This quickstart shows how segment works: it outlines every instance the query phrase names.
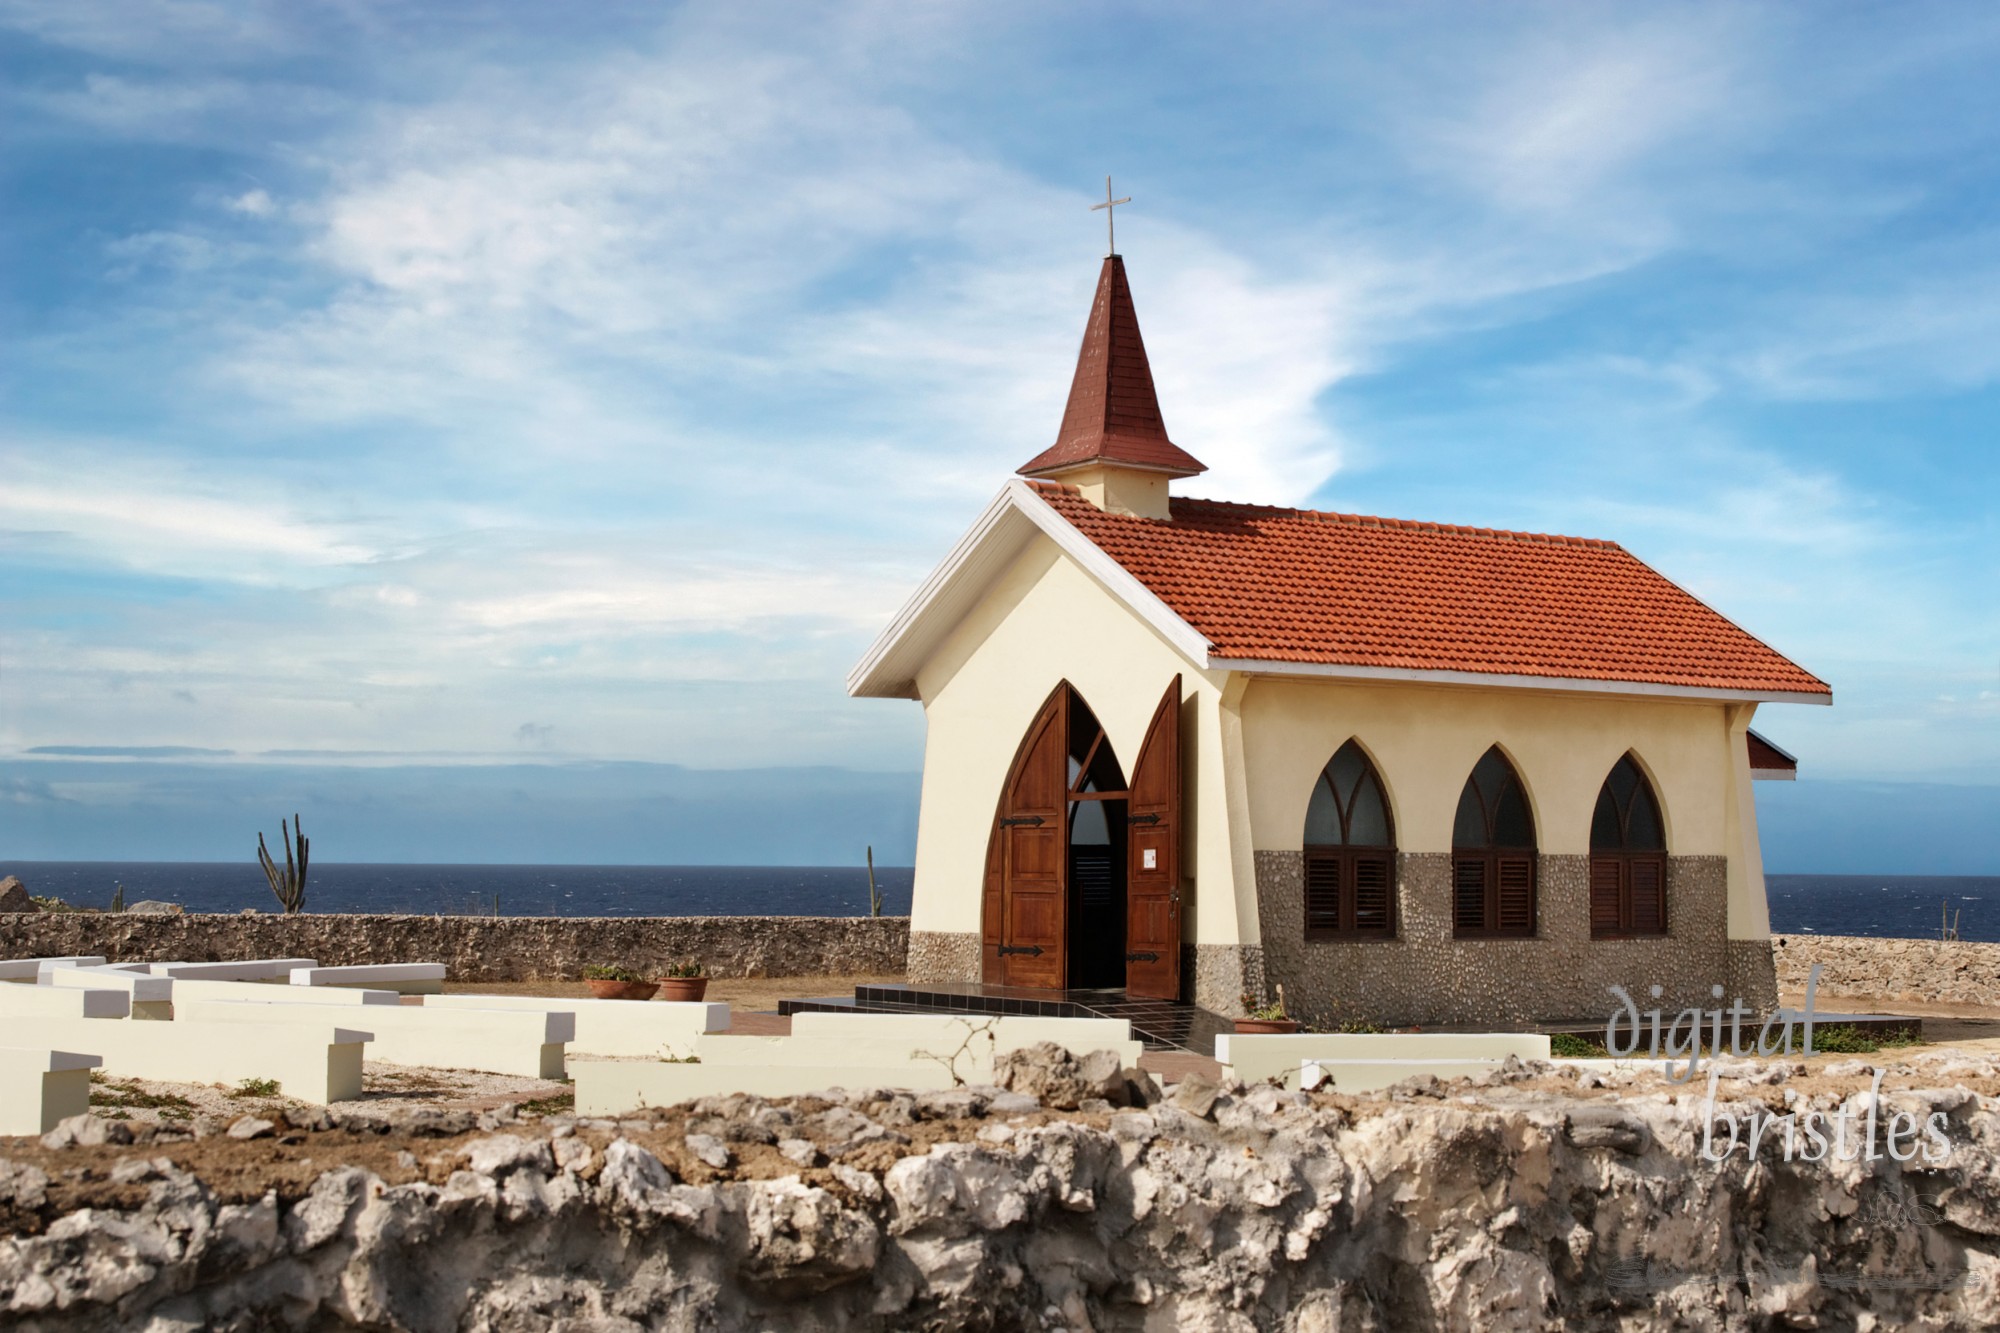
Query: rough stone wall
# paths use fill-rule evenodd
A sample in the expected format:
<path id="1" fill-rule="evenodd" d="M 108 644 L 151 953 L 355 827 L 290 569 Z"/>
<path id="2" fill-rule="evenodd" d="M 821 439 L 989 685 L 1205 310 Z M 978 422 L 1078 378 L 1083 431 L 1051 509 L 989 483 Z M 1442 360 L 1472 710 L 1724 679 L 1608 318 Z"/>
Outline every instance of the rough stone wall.
<path id="1" fill-rule="evenodd" d="M 1452 933 L 1449 854 L 1408 853 L 1397 856 L 1397 938 L 1386 941 L 1305 941 L 1302 852 L 1257 851 L 1256 867 L 1266 980 L 1284 986 L 1289 1010 L 1315 1027 L 1362 1021 L 1384 1026 L 1447 1024 L 1519 1025 L 1545 1021 L 1604 1020 L 1618 1004 L 1607 987 L 1620 984 L 1642 1002 L 1655 983 L 1666 990 L 1661 1003 L 1673 1008 L 1712 1005 L 1711 986 L 1730 983 L 1732 960 L 1726 937 L 1726 861 L 1720 857 L 1670 857 L 1667 869 L 1669 935 L 1655 939 L 1591 940 L 1588 919 L 1588 857 L 1544 854 L 1538 861 L 1538 936 L 1521 940 L 1457 940 Z"/>
<path id="2" fill-rule="evenodd" d="M 1812 963 L 1823 966 L 1817 995 L 1924 1000 L 2000 1007 L 2000 943 L 1781 934 L 1773 939 L 1778 985 L 1788 993 L 1804 992 Z"/>
<path id="3" fill-rule="evenodd" d="M 1768 939 L 1727 941 L 1728 979 L 1726 983 L 1728 996 L 1742 998 L 1749 1007 L 1758 1012 L 1769 1013 L 1778 1006 L 1779 1000 L 1773 941 Z"/>
<path id="4" fill-rule="evenodd" d="M 625 918 L 461 917 L 398 915 L 166 915 L 34 913 L 0 915 L 0 957 L 102 955 L 113 961 L 205 961 L 261 957 L 310 957 L 327 966 L 416 961 L 443 962 L 456 981 L 515 981 L 575 979 L 588 964 L 617 964 L 648 972 L 682 960 L 701 960 L 714 977 L 900 973 L 904 967 L 909 931 L 907 917 L 693 917 Z"/>
<path id="5" fill-rule="evenodd" d="M 2000 1327 L 2000 1123 L 1988 1095 L 1934 1086 L 1884 1093 L 1885 1114 L 1942 1115 L 1953 1150 L 1944 1163 L 1782 1160 L 1767 1143 L 1755 1166 L 1703 1162 L 1697 1093 L 1600 1100 L 1434 1081 L 1382 1104 L 1243 1086 L 1181 1088 L 1164 1104 L 1051 1118 L 1028 1096 L 976 1089 L 777 1102 L 713 1097 L 658 1121 L 505 1123 L 506 1133 L 415 1144 L 405 1167 L 340 1165 L 364 1130 L 294 1133 L 284 1188 L 249 1187 L 224 1158 L 190 1170 L 173 1146 L 8 1148 L 0 1158 L 0 1322 L 24 1333 L 369 1329 L 397 1333 L 784 1329 L 812 1333 L 872 1330 L 1347 1333 L 1816 1329 L 1969 1331 Z M 1722 1115 L 1768 1114 L 1773 1090 L 1763 1076 L 1719 1098 Z M 1869 1099 L 1865 1076 L 1847 1093 L 1817 1094 L 1859 1120 Z M 91 1206 L 61 1205 L 95 1181 Z"/>
<path id="6" fill-rule="evenodd" d="M 909 982 L 980 982 L 982 973 L 981 938 L 977 932 L 912 932 L 909 937 L 907 975 Z"/>
<path id="7" fill-rule="evenodd" d="M 1182 944 L 1183 993 L 1200 1007 L 1225 1016 L 1239 1016 L 1245 1012 L 1241 996 L 1248 994 L 1260 1002 L 1268 999 L 1262 949 L 1258 945 Z"/>

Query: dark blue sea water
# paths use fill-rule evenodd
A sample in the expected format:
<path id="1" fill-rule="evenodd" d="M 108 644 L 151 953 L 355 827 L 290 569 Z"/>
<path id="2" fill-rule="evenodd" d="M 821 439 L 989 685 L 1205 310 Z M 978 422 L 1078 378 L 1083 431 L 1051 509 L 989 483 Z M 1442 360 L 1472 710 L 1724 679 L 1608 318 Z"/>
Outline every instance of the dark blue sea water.
<path id="1" fill-rule="evenodd" d="M 591 866 L 312 864 L 308 875 L 306 910 L 331 913 L 386 912 L 458 915 L 493 914 L 510 915 L 609 916 L 756 915 L 866 916 L 870 911 L 866 867 Z M 153 898 L 180 903 L 190 912 L 234 913 L 248 907 L 275 912 L 278 903 L 255 863 L 0 862 L 0 876 L 18 874 L 32 895 L 57 897 L 78 906 L 107 907 L 117 884 L 123 883 L 127 903 Z M 911 867 L 876 867 L 884 915 L 906 915 L 910 909 L 913 875 Z"/>
<path id="2" fill-rule="evenodd" d="M 727 915 L 864 915 L 868 913 L 867 872 L 861 867 L 358 865 L 313 865 L 309 879 L 309 911 L 491 914 L 509 915 L 624 916 Z M 2000 877 L 1773 875 L 1767 876 L 1772 924 L 1776 932 L 1936 938 L 1942 905 L 1966 940 L 2000 941 Z M 0 862 L 0 875 L 18 874 L 34 895 L 59 897 L 79 906 L 107 906 L 117 883 L 124 884 L 127 902 L 150 898 L 179 902 L 193 912 L 235 912 L 247 907 L 275 911 L 276 902 L 256 865 L 192 863 Z M 907 867 L 877 867 L 885 914 L 902 915 L 909 911 L 913 871 Z"/>
<path id="3" fill-rule="evenodd" d="M 1770 875 L 1766 879 L 1772 929 L 1776 932 L 1938 939 L 1942 914 L 1948 914 L 1964 940 L 2000 942 L 2000 876 Z"/>

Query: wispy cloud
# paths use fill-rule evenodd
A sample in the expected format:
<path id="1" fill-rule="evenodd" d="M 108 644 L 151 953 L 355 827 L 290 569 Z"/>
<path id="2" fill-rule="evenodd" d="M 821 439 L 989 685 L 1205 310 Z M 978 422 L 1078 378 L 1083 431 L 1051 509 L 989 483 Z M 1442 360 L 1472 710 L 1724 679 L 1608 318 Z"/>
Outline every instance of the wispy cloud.
<path id="1" fill-rule="evenodd" d="M 1854 15 L 1813 25 L 1782 9 L 1695 5 L 1672 16 L 1570 9 L 1146 17 L 1151 46 L 1105 70 L 1092 17 L 1051 7 L 986 13 L 863 6 L 769 16 L 720 5 L 551 19 L 533 7 L 487 9 L 476 33 L 421 7 L 0 6 L 51 57 L 12 97 L 33 135 L 83 155 L 146 149 L 158 164 L 128 205 L 47 190 L 45 232 L 66 276 L 32 301 L 9 373 L 21 404 L 0 499 L 16 624 L 0 743 L 203 743 L 242 748 L 580 752 L 698 760 L 856 754 L 913 764 L 921 719 L 839 697 L 843 670 L 985 497 L 1053 435 L 1095 272 L 1098 235 L 1086 205 L 1107 166 L 1140 200 L 1119 224 L 1171 431 L 1212 470 L 1185 490 L 1617 536 L 1842 687 L 1826 744 L 1879 764 L 1917 728 L 1937 754 L 2000 757 L 2000 741 L 1936 742 L 1928 660 L 1970 678 L 1986 650 L 1957 627 L 1989 611 L 1962 496 L 1913 492 L 1861 444 L 1822 448 L 1826 423 L 1775 414 L 1990 391 L 2000 370 L 2000 297 L 1983 210 L 1996 185 L 1978 162 L 1997 136 L 1970 113 L 1925 130 L 1931 98 L 1973 112 L 1997 25 L 1969 17 L 1951 39 Z M 1993 467 L 1970 449 L 1941 464 L 1975 490 Z M 1237 205 L 1246 174 L 1278 181 Z"/>

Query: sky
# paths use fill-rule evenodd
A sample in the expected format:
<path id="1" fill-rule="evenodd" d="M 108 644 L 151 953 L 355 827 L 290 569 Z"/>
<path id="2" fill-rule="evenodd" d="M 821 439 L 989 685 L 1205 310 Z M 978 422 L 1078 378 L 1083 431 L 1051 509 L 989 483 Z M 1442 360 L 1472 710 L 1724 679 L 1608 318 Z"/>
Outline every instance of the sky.
<path id="1" fill-rule="evenodd" d="M 435 860 L 472 860 L 497 841 L 570 860 L 558 795 L 582 768 L 673 790 L 683 770 L 762 769 L 788 801 L 821 800 L 821 769 L 867 774 L 852 841 L 908 846 L 923 719 L 914 703 L 846 699 L 845 672 L 1014 468 L 1052 441 L 1101 256 L 1104 175 L 1133 200 L 1117 223 L 1170 431 L 1211 468 L 1181 493 L 1613 538 L 1834 685 L 1833 709 L 1766 705 L 1757 727 L 1800 757 L 1805 778 L 1766 813 L 1772 869 L 2000 872 L 2000 523 L 2000 9 L 1961 5 L 716 5 L 0 0 L 0 857 L 211 856 L 240 852 L 246 788 L 287 807 L 381 779 L 415 818 L 436 801 Z M 481 767 L 518 773 L 550 795 L 546 826 L 477 812 Z M 323 835 L 330 859 L 401 859 L 407 839 L 357 815 Z M 1814 837 L 1872 809 L 1888 840 L 1839 852 Z M 740 855 L 655 837 L 649 856 L 755 861 L 750 825 Z"/>

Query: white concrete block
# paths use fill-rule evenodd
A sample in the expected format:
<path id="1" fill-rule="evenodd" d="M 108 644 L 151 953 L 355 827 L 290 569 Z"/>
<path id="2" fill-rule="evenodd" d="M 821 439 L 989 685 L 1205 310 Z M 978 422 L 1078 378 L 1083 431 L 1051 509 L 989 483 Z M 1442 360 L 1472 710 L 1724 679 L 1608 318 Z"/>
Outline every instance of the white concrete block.
<path id="1" fill-rule="evenodd" d="M 389 990 L 408 995 L 428 995 L 441 993 L 446 970 L 442 963 L 402 963 L 335 967 L 307 967 L 292 970 L 289 977 L 291 985 L 310 987 L 364 987 Z"/>
<path id="2" fill-rule="evenodd" d="M 395 1006 L 401 1004 L 401 997 L 393 991 L 338 988 L 295 988 L 267 983 L 176 979 L 172 981 L 175 999 L 227 1000 L 234 999 L 277 1004 L 361 1006 Z"/>
<path id="3" fill-rule="evenodd" d="M 571 1062 L 577 1114 L 588 1116 L 615 1116 L 673 1105 L 703 1096 L 747 1093 L 769 1097 L 795 1096 L 832 1089 L 892 1088 L 919 1091 L 954 1087 L 950 1073 L 940 1066 L 904 1065 L 881 1067 L 671 1063 L 635 1060 L 611 1061 L 578 1059 Z"/>
<path id="4" fill-rule="evenodd" d="M 1047 1040 L 1079 1056 L 1100 1049 L 1119 1050 L 1127 1068 L 1133 1067 L 1143 1044 L 1134 1042 L 1128 1020 L 1104 1018 L 1067 1018 L 958 1014 L 886 1014 L 803 1012 L 792 1015 L 792 1036 L 828 1040 L 897 1038 L 921 1042 L 925 1049 L 987 1044 L 994 1053 L 1019 1049 Z"/>
<path id="5" fill-rule="evenodd" d="M 547 1079 L 564 1078 L 564 1047 L 575 1035 L 575 1016 L 561 1012 L 458 1009 L 395 1005 L 340 1009 L 339 1021 L 368 1029 L 373 1034 L 368 1059 L 396 1064 L 473 1070 Z M 222 1024 L 284 1028 L 327 1019 L 313 1015 L 315 1006 L 293 1002 L 274 1003 L 232 997 L 224 1000 L 184 999 L 176 1004 L 176 1026 L 210 1027 Z"/>
<path id="6" fill-rule="evenodd" d="M 1501 1061 L 1511 1054 L 1522 1060 L 1550 1058 L 1549 1036 L 1530 1033 L 1410 1033 L 1354 1034 L 1328 1033 L 1260 1034 L 1219 1034 L 1215 1039 L 1215 1057 L 1225 1068 L 1224 1072 L 1249 1084 L 1279 1076 L 1288 1087 L 1296 1087 L 1302 1060 L 1375 1062 L 1393 1060 L 1473 1061 Z"/>
<path id="7" fill-rule="evenodd" d="M 38 981 L 44 969 L 51 966 L 73 966 L 88 967 L 105 965 L 106 959 L 101 956 L 64 956 L 64 957 L 0 960 L 0 981 L 32 984 Z"/>
<path id="8" fill-rule="evenodd" d="M 114 967 L 51 967 L 42 973 L 41 984 L 60 987 L 109 989 L 124 991 L 135 1006 L 143 1002 L 169 1003 L 173 996 L 174 981 L 166 978 L 157 978 Z"/>
<path id="9" fill-rule="evenodd" d="M 211 962 L 154 962 L 147 969 L 153 975 L 179 979 L 248 982 L 286 982 L 292 970 L 316 966 L 314 959 L 264 959 Z"/>
<path id="10" fill-rule="evenodd" d="M 127 993 L 116 989 L 46 986 L 0 986 L 0 1022 L 13 1018 L 31 1018 L 45 1016 L 87 1018 L 122 1019 L 130 1015 L 131 999 Z"/>
<path id="11" fill-rule="evenodd" d="M 0 1135 L 38 1135 L 52 1130 L 63 1119 L 89 1111 L 90 1070 L 102 1062 L 96 1054 L 45 1049 L 45 1048 L 0 1048 Z"/>
<path id="12" fill-rule="evenodd" d="M 731 1014 L 727 1003 L 601 1000 L 582 998 L 454 993 L 425 996 L 422 1006 L 427 1009 L 468 1008 L 564 1012 L 574 1015 L 576 1027 L 569 1054 L 661 1059 L 692 1054 L 695 1040 L 702 1033 L 728 1030 Z"/>
<path id="13" fill-rule="evenodd" d="M 229 1028 L 181 1023 L 111 1023 L 95 1019 L 48 1018 L 35 1021 L 36 1039 L 59 1049 L 88 1051 L 100 1056 L 106 1075 L 173 1082 L 220 1084 L 231 1087 L 247 1079 L 274 1079 L 284 1096 L 319 1103 L 359 1097 L 366 1033 L 340 1028 L 330 1019 L 318 1023 Z"/>

